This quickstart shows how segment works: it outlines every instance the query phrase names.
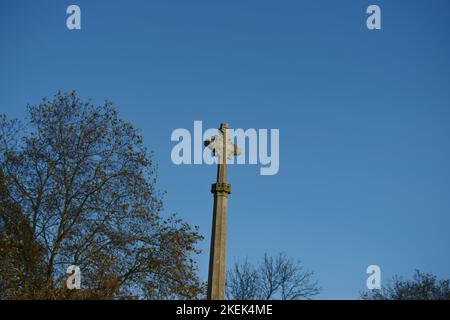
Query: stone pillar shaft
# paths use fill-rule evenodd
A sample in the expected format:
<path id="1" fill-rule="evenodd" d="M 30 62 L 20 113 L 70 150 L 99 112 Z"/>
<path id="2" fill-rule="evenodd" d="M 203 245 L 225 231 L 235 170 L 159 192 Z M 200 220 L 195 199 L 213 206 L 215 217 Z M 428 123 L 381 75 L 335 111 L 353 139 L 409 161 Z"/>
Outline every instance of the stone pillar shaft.
<path id="1" fill-rule="evenodd" d="M 208 300 L 225 300 L 226 272 L 226 248 L 227 226 L 227 207 L 228 197 L 231 191 L 231 185 L 226 183 L 227 171 L 227 158 L 238 154 L 238 148 L 229 141 L 227 135 L 228 124 L 222 123 L 219 129 L 222 136 L 214 141 L 221 141 L 222 145 L 214 145 L 214 152 L 219 156 L 219 160 L 217 172 L 217 182 L 212 185 L 211 191 L 214 195 L 214 201 L 210 256 L 207 295 Z"/>
<path id="2" fill-rule="evenodd" d="M 214 204 L 212 230 L 209 268 L 208 287 L 207 298 L 210 300 L 225 300 L 226 271 L 226 247 L 227 225 L 227 206 L 228 196 L 230 192 L 230 185 L 226 183 L 217 183 L 212 185 L 211 191 L 214 195 Z"/>

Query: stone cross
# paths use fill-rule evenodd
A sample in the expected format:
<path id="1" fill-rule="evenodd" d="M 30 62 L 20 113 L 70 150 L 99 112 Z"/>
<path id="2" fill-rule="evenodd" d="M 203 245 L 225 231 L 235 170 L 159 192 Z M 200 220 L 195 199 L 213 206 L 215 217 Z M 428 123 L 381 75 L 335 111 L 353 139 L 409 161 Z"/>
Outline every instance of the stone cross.
<path id="1" fill-rule="evenodd" d="M 226 183 L 227 169 L 227 161 L 233 157 L 240 155 L 240 151 L 238 147 L 232 143 L 228 136 L 228 124 L 222 123 L 219 129 L 219 133 L 210 140 L 205 141 L 205 145 L 212 150 L 213 154 L 218 157 L 217 183 L 212 184 L 211 191 L 214 195 L 213 217 L 209 269 L 207 296 L 207 300 L 225 300 L 226 256 L 227 206 L 228 195 L 231 193 L 231 185 Z"/>

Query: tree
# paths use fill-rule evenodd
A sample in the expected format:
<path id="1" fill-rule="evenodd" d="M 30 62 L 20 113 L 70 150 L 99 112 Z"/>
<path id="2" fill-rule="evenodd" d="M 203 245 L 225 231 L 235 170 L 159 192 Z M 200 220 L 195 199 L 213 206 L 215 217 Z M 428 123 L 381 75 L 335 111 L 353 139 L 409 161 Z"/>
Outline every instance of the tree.
<path id="1" fill-rule="evenodd" d="M 156 189 L 156 168 L 151 155 L 143 145 L 143 138 L 130 123 L 118 118 L 117 110 L 108 102 L 96 107 L 90 102 L 82 102 L 73 91 L 66 94 L 58 92 L 52 100 L 45 99 L 37 106 L 28 106 L 28 122 L 21 128 L 19 123 L 0 115 L 0 165 L 2 193 L 0 213 L 0 225 L 2 232 L 0 263 L 1 285 L 22 284 L 3 292 L 3 298 L 61 298 L 78 296 L 100 298 L 144 298 L 151 299 L 196 298 L 203 288 L 196 274 L 197 265 L 192 256 L 199 253 L 195 245 L 201 238 L 197 230 L 174 215 L 162 217 L 162 194 Z M 82 286 L 87 294 L 67 292 L 62 284 L 66 276 L 66 269 L 70 264 L 79 266 L 82 273 Z"/>
<path id="2" fill-rule="evenodd" d="M 43 254 L 43 249 L 35 240 L 29 227 L 29 223 L 22 214 L 17 206 L 8 201 L 8 195 L 3 176 L 0 171 L 0 255 L 2 258 L 0 261 L 0 298 L 12 295 L 20 288 L 25 289 L 31 288 L 43 282 L 44 277 L 39 271 L 44 267 Z"/>
<path id="3" fill-rule="evenodd" d="M 405 280 L 398 276 L 394 276 L 392 280 L 383 288 L 361 293 L 361 298 L 365 300 L 450 300 L 450 279 L 439 280 L 436 276 L 430 273 L 427 273 L 416 270 L 411 280 Z"/>
<path id="4" fill-rule="evenodd" d="M 252 300 L 256 299 L 267 300 L 275 299 L 288 300 L 310 299 L 321 292 L 317 282 L 312 279 L 314 273 L 304 269 L 300 261 L 295 262 L 292 258 L 288 258 L 283 252 L 275 257 L 269 256 L 266 253 L 262 262 L 259 266 L 255 267 L 249 263 L 247 258 L 242 262 L 236 262 L 234 266 L 227 276 L 227 294 L 230 299 L 243 300 Z"/>
<path id="5" fill-rule="evenodd" d="M 260 280 L 258 270 L 249 263 L 247 257 L 242 263 L 236 262 L 233 267 L 232 271 L 228 272 L 226 281 L 227 287 L 227 294 L 230 299 L 237 300 L 253 300 L 258 299 L 260 292 Z"/>

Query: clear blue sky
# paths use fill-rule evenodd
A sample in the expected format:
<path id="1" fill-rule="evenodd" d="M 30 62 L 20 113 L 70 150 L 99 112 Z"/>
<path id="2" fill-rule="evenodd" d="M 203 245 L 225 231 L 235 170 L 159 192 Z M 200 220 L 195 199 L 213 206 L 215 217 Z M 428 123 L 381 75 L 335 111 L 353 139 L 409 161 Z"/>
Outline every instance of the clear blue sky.
<path id="1" fill-rule="evenodd" d="M 445 0 L 389 1 L 336 0 L 322 1 L 86 1 L 32 1 L 2 0 L 0 4 L 0 111 L 12 117 L 22 117 L 27 103 L 37 103 L 45 96 L 51 96 L 58 90 L 77 90 L 81 97 L 99 103 L 106 99 L 113 101 L 122 116 L 141 129 L 147 146 L 155 151 L 159 169 L 159 187 L 167 191 L 164 211 L 177 213 L 192 224 L 199 225 L 205 240 L 201 245 L 203 252 L 199 260 L 201 276 L 205 279 L 207 274 L 212 207 L 210 184 L 215 180 L 215 168 L 203 165 L 175 166 L 170 159 L 172 129 L 193 127 L 193 120 L 203 120 L 205 127 L 217 127 L 223 120 L 238 128 L 280 128 L 280 173 L 274 176 L 259 176 L 259 166 L 233 166 L 228 174 L 233 190 L 229 205 L 228 262 L 247 256 L 254 262 L 266 252 L 272 254 L 283 251 L 314 271 L 323 288 L 320 298 L 356 298 L 365 287 L 367 265 L 379 264 L 385 281 L 395 274 L 409 276 L 417 268 L 450 278 L 450 143 L 450 2 Z M 369 31 L 366 27 L 366 7 L 377 3 L 382 9 L 382 31 Z M 69 4 L 78 4 L 82 11 L 82 31 L 66 30 L 66 9 Z"/>

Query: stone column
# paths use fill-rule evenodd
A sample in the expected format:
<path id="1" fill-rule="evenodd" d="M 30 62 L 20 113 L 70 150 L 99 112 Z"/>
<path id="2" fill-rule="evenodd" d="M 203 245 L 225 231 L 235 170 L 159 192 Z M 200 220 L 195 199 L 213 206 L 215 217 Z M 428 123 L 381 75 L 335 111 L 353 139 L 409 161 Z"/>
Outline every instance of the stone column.
<path id="1" fill-rule="evenodd" d="M 227 159 L 240 154 L 239 148 L 232 143 L 227 136 L 228 124 L 222 123 L 219 130 L 219 135 L 208 141 L 204 144 L 213 150 L 214 155 L 218 156 L 219 161 L 217 172 L 217 182 L 212 184 L 211 191 L 214 196 L 212 231 L 210 253 L 207 299 L 212 300 L 225 300 L 226 270 L 226 249 L 227 227 L 227 205 L 228 197 L 231 191 L 231 185 L 226 183 L 227 169 Z"/>
<path id="2" fill-rule="evenodd" d="M 227 203 L 231 188 L 230 184 L 217 182 L 219 183 L 212 184 L 211 191 L 214 195 L 214 204 L 213 215 L 212 232 L 208 283 L 208 292 L 207 296 L 209 300 L 225 300 L 226 268 L 226 248 L 227 226 Z"/>

